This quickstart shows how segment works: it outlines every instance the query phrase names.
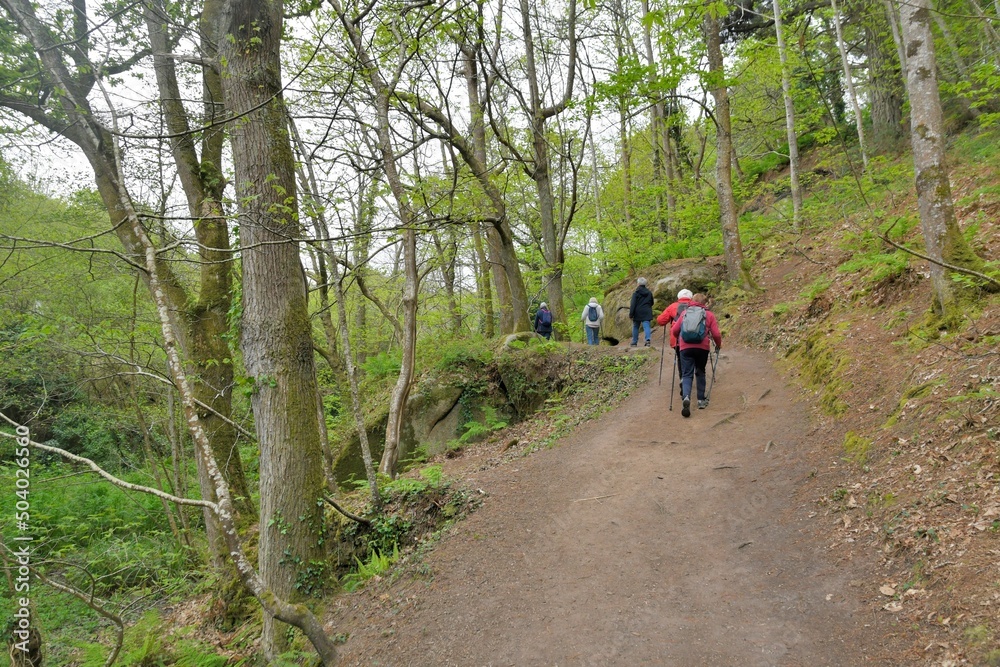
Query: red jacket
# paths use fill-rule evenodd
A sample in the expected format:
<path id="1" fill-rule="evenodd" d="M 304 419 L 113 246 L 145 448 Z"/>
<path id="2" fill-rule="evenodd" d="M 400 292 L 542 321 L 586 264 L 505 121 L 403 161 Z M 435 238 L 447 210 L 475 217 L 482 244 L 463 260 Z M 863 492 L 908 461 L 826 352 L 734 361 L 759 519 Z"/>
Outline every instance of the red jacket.
<path id="1" fill-rule="evenodd" d="M 710 341 L 714 341 L 717 349 L 721 347 L 722 339 L 717 320 L 713 313 L 706 309 L 706 335 L 700 343 L 688 343 L 681 339 L 679 341 L 681 350 L 692 348 L 698 348 L 706 350 L 711 350 Z M 671 327 L 671 336 L 672 340 L 679 337 L 682 320 L 678 318 Z"/>
<path id="2" fill-rule="evenodd" d="M 659 326 L 666 326 L 671 323 L 676 319 L 678 306 L 684 304 L 690 304 L 691 298 L 685 297 L 670 305 L 657 317 L 656 321 Z M 676 348 L 677 346 L 677 339 L 675 334 L 671 330 L 670 341 L 670 346 Z"/>

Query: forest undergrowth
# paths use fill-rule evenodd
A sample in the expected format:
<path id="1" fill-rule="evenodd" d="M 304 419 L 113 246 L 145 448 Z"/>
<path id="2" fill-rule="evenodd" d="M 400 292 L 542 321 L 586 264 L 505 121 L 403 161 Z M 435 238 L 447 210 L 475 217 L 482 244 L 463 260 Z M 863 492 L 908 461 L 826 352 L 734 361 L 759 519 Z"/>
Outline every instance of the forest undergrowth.
<path id="1" fill-rule="evenodd" d="M 919 630 L 923 643 L 913 647 L 913 658 L 937 665 L 1000 665 L 1000 348 L 1000 298 L 954 273 L 952 279 L 964 285 L 962 325 L 945 330 L 929 312 L 930 290 L 926 262 L 885 242 L 883 234 L 912 249 L 921 248 L 915 200 L 907 195 L 909 175 L 901 163 L 887 163 L 873 176 L 868 205 L 815 191 L 812 199 L 829 207 L 827 224 L 811 224 L 801 236 L 788 236 L 755 246 L 762 292 L 735 305 L 733 332 L 742 343 L 775 352 L 784 371 L 800 385 L 814 412 L 816 443 L 828 465 L 816 467 L 810 489 L 814 513 L 826 528 L 831 553 L 846 563 L 862 552 L 877 554 L 881 568 L 864 587 L 873 602 L 901 626 Z M 1000 249 L 998 180 L 1000 171 L 991 133 L 958 137 L 951 149 L 956 212 L 967 240 L 996 270 Z"/>

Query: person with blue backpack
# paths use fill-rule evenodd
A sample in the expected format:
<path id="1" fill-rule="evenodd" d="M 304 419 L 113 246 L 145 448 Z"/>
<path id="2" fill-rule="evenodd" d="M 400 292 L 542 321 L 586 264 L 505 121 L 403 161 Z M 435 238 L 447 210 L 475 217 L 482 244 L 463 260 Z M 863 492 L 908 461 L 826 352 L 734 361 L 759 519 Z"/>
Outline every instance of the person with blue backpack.
<path id="1" fill-rule="evenodd" d="M 690 417 L 691 394 L 692 384 L 696 384 L 698 409 L 708 408 L 709 401 L 706 392 L 706 367 L 710 355 L 711 343 L 714 342 L 717 351 L 721 349 L 722 339 L 717 320 L 714 314 L 706 308 L 707 297 L 700 293 L 694 295 L 681 317 L 674 322 L 671 328 L 671 333 L 679 342 L 682 373 L 682 417 Z"/>
<path id="2" fill-rule="evenodd" d="M 534 323 L 534 331 L 540 335 L 547 339 L 551 339 L 553 318 L 551 312 L 548 308 L 546 302 L 541 302 L 539 309 L 536 313 Z"/>
<path id="3" fill-rule="evenodd" d="M 599 345 L 599 332 L 605 313 L 595 297 L 592 297 L 589 302 L 584 308 L 581 318 L 583 322 L 588 345 Z"/>

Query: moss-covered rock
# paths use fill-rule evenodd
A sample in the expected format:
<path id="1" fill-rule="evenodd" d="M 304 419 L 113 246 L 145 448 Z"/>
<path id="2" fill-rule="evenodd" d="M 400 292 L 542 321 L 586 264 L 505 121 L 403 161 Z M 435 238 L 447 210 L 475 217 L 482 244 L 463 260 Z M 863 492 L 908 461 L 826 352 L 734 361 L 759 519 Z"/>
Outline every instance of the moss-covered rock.
<path id="1" fill-rule="evenodd" d="M 710 295 L 713 288 L 723 282 L 725 275 L 725 265 L 722 257 L 672 260 L 643 269 L 642 274 L 647 280 L 654 297 L 654 315 L 658 314 L 676 300 L 677 293 L 682 289 L 690 289 L 693 293 L 702 292 Z M 632 276 L 615 285 L 605 293 L 602 305 L 606 316 L 602 327 L 602 337 L 616 341 L 627 341 L 631 339 L 632 323 L 628 316 L 631 297 L 636 287 L 636 276 Z"/>

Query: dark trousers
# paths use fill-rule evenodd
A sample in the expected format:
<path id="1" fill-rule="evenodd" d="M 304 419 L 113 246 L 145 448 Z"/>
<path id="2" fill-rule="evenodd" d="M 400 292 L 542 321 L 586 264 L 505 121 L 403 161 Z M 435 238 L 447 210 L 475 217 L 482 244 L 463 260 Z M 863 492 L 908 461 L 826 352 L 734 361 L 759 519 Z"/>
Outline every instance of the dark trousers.
<path id="1" fill-rule="evenodd" d="M 682 386 L 682 394 L 685 398 L 691 396 L 692 381 L 696 378 L 697 396 L 698 400 L 704 400 L 706 396 L 706 368 L 710 353 L 707 349 L 689 348 L 680 351 Z"/>

